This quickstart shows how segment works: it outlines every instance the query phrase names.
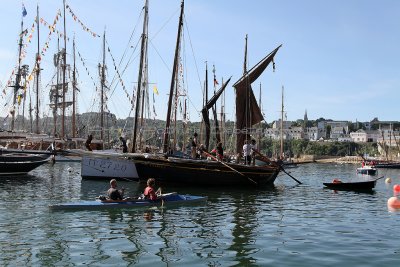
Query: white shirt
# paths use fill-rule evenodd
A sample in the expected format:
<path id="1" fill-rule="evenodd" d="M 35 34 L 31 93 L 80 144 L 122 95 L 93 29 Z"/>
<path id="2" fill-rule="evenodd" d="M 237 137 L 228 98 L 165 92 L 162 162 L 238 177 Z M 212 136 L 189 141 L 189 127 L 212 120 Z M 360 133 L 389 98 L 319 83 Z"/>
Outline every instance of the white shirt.
<path id="1" fill-rule="evenodd" d="M 248 156 L 251 155 L 251 145 L 249 144 L 245 144 L 243 147 L 243 154 L 244 156 Z"/>

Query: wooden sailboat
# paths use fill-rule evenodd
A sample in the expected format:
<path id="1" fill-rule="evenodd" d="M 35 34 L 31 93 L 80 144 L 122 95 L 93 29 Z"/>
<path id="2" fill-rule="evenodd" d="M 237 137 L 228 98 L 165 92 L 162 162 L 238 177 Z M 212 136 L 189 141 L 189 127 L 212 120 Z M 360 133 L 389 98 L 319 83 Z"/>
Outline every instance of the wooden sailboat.
<path id="1" fill-rule="evenodd" d="M 165 156 L 143 155 L 137 155 L 130 157 L 135 163 L 140 179 L 146 179 L 150 177 L 156 178 L 158 182 L 165 183 L 171 183 L 188 184 L 209 186 L 250 185 L 258 185 L 273 184 L 280 170 L 280 166 L 272 162 L 264 166 L 251 166 L 233 163 L 227 163 L 219 161 L 185 159 Z M 242 115 L 247 113 L 251 119 L 252 117 L 251 126 L 261 121 L 262 116 L 258 106 L 252 106 L 256 103 L 251 87 L 251 83 L 255 81 L 272 61 L 280 46 L 262 60 L 253 68 L 244 74 L 234 86 L 237 90 L 237 96 L 236 100 L 237 106 L 238 129 L 244 129 L 246 118 Z M 168 105 L 167 121 L 165 130 L 164 143 L 164 152 L 166 152 L 169 145 L 169 130 L 172 99 L 176 81 L 175 72 L 173 72 Z M 212 108 L 219 97 L 227 86 L 230 79 L 225 82 L 214 96 L 210 99 L 202 110 L 203 118 L 206 124 L 209 123 L 208 118 L 208 109 Z M 182 0 L 173 71 L 177 69 L 178 52 L 183 20 L 184 2 Z M 241 148 L 244 137 L 240 132 L 237 138 Z M 249 99 L 248 96 L 251 96 L 247 103 L 242 101 L 244 99 Z"/>
<path id="2" fill-rule="evenodd" d="M 129 174 L 138 176 L 140 180 L 145 180 L 150 177 L 156 178 L 159 183 L 170 183 L 187 184 L 203 186 L 237 186 L 250 185 L 254 186 L 263 185 L 272 185 L 274 182 L 280 170 L 280 166 L 276 163 L 272 162 L 264 166 L 251 166 L 227 162 L 206 160 L 196 160 L 173 157 L 166 153 L 171 146 L 170 142 L 170 128 L 172 117 L 172 108 L 173 98 L 176 93 L 177 70 L 181 37 L 183 25 L 184 2 L 182 0 L 177 37 L 177 42 L 175 50 L 174 62 L 168 105 L 168 109 L 164 134 L 163 150 L 165 154 L 129 153 L 104 160 L 108 160 L 110 164 L 117 163 L 117 158 L 123 165 L 128 161 L 134 163 L 135 169 L 129 171 Z M 238 92 L 237 95 L 237 105 L 240 105 L 239 113 L 247 114 L 246 105 L 240 99 L 251 93 L 253 96 L 250 84 L 257 79 L 273 59 L 280 46 L 262 60 L 253 68 L 242 76 L 236 84 Z M 204 121 L 209 125 L 208 114 L 208 110 L 213 107 L 215 103 L 226 87 L 230 80 L 229 78 L 206 104 L 202 111 Z M 84 165 L 82 165 L 82 178 L 96 178 L 110 179 L 110 177 L 120 178 L 117 176 L 104 176 L 104 174 L 113 174 L 109 167 L 105 169 L 93 162 L 92 169 L 99 168 L 102 173 L 101 177 L 89 176 L 85 176 L 83 171 Z M 239 115 L 239 121 L 240 129 L 244 129 L 244 117 Z M 251 110 L 256 113 L 256 107 Z M 251 101 L 252 104 L 256 102 Z M 119 165 L 112 165 L 115 167 Z"/>
<path id="3" fill-rule="evenodd" d="M 6 149 L 0 148 L 0 175 L 8 175 L 25 174 L 39 166 L 48 162 L 50 157 L 50 153 L 45 152 L 37 154 L 26 151 L 11 149 Z M 12 87 L 14 88 L 13 93 L 13 106 L 11 126 L 11 132 L 15 131 L 14 130 L 15 122 L 15 116 L 17 101 L 16 102 L 19 89 L 24 89 L 24 87 L 20 85 L 21 81 L 21 56 L 23 44 L 23 14 L 21 22 L 21 30 L 19 42 L 19 46 L 18 63 L 16 75 L 15 83 Z"/>

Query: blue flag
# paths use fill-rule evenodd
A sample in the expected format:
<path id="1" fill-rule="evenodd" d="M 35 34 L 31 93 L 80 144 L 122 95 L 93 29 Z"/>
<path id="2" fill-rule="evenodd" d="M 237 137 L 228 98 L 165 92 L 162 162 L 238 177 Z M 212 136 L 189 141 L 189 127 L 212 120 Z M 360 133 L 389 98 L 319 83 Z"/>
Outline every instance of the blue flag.
<path id="1" fill-rule="evenodd" d="M 24 18 L 27 14 L 27 12 L 25 8 L 24 4 L 22 4 L 22 15 Z"/>

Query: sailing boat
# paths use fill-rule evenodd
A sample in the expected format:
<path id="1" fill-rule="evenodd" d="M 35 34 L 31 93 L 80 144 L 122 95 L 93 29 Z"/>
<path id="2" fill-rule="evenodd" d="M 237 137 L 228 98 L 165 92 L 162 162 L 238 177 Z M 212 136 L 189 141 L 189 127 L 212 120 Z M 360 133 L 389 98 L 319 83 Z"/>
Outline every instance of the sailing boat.
<path id="1" fill-rule="evenodd" d="M 156 178 L 160 183 L 172 183 L 187 184 L 207 186 L 240 186 L 252 184 L 253 185 L 272 185 L 274 182 L 280 170 L 280 166 L 273 161 L 264 166 L 252 166 L 219 161 L 183 159 L 164 155 L 160 156 L 145 154 L 143 155 L 128 156 L 135 164 L 140 179 L 146 179 L 150 177 Z M 244 75 L 234 85 L 237 91 L 236 99 L 237 111 L 237 121 L 238 129 L 242 130 L 259 122 L 263 119 L 261 112 L 255 100 L 251 85 L 262 73 L 272 61 L 280 46 L 279 46 L 264 58 L 249 71 L 245 71 Z M 164 154 L 169 146 L 169 129 L 171 118 L 171 114 L 172 98 L 175 86 L 178 57 L 178 52 L 180 45 L 180 40 L 183 21 L 184 2 L 182 0 L 174 62 L 169 98 L 165 132 L 164 137 Z M 209 123 L 207 117 L 208 111 L 215 103 L 226 87 L 230 79 L 221 85 L 221 87 L 211 99 L 207 103 L 202 111 L 204 121 Z M 237 147 L 240 151 L 246 136 L 239 131 L 237 139 Z"/>
<path id="2" fill-rule="evenodd" d="M 6 175 L 25 174 L 39 166 L 48 162 L 50 157 L 50 153 L 44 151 L 42 152 L 30 153 L 30 152 L 17 149 L 6 149 L 0 148 L 0 175 Z M 15 122 L 15 114 L 17 102 L 17 96 L 19 93 L 19 89 L 24 89 L 24 86 L 21 86 L 21 56 L 23 44 L 23 17 L 27 14 L 25 8 L 23 8 L 23 13 L 21 23 L 21 31 L 19 41 L 19 46 L 18 63 L 15 82 L 13 86 L 13 100 L 11 128 L 11 132 L 15 131 L 14 130 Z"/>
<path id="3" fill-rule="evenodd" d="M 163 154 L 133 153 L 127 153 L 118 157 L 111 157 L 107 159 L 103 159 L 103 164 L 107 160 L 111 165 L 120 159 L 122 165 L 128 162 L 134 163 L 134 169 L 129 171 L 130 176 L 137 176 L 140 180 L 144 180 L 150 177 L 156 178 L 159 183 L 174 183 L 207 186 L 220 186 L 269 185 L 273 184 L 281 168 L 277 163 L 271 162 L 264 166 L 252 166 L 219 161 L 201 160 L 196 160 L 174 157 L 166 154 L 170 146 L 169 142 L 169 138 L 173 98 L 176 87 L 180 40 L 182 33 L 184 6 L 184 1 L 182 1 L 178 27 L 177 40 L 175 51 L 173 71 L 171 81 L 166 122 L 166 127 L 164 133 Z M 280 46 L 279 46 L 258 63 L 254 68 L 244 74 L 235 85 L 237 89 L 236 105 L 240 106 L 238 110 L 238 114 L 239 129 L 245 129 L 245 117 L 241 116 L 243 114 L 249 114 L 249 110 L 254 113 L 249 116 L 254 119 L 251 123 L 252 126 L 262 120 L 262 116 L 258 106 L 254 107 L 252 105 L 257 103 L 254 100 L 254 95 L 251 89 L 251 83 L 255 81 L 272 61 Z M 108 164 L 101 166 L 97 162 L 93 161 L 87 163 L 92 165 L 87 167 L 82 163 L 82 178 L 91 179 L 96 179 L 100 178 L 107 179 L 111 177 L 120 178 L 119 176 L 114 174 L 112 168 L 102 168 Z M 227 86 L 230 80 L 229 78 L 206 104 L 202 111 L 204 121 L 209 124 L 208 111 L 213 106 Z M 98 169 L 99 177 L 86 175 L 83 168 L 91 168 L 93 171 Z M 243 103 L 242 99 L 248 99 L 247 96 L 253 96 L 249 101 Z M 127 170 L 122 170 L 127 174 Z"/>

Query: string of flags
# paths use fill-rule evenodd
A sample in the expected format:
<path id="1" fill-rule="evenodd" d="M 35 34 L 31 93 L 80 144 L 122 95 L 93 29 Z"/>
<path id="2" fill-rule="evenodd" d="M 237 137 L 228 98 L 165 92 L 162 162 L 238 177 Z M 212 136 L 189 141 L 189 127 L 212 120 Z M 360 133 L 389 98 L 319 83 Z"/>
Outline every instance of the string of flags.
<path id="1" fill-rule="evenodd" d="M 82 27 L 84 31 L 88 32 L 94 37 L 99 37 L 101 36 L 92 31 L 87 27 L 86 27 L 80 19 L 76 16 L 72 10 L 69 5 L 66 5 L 66 7 L 70 13 L 73 19 L 79 23 Z"/>
<path id="2" fill-rule="evenodd" d="M 134 105 L 134 103 L 133 99 L 132 99 L 127 91 L 121 76 L 116 65 L 115 59 L 114 58 L 112 54 L 109 45 L 108 47 L 108 51 L 112 59 L 113 65 L 114 65 L 114 69 L 116 72 L 123 89 L 132 106 Z"/>
<path id="3" fill-rule="evenodd" d="M 99 91 L 97 86 L 95 82 L 93 77 L 91 76 L 89 71 L 84 60 L 83 59 L 79 51 L 78 50 L 78 55 L 87 73 L 87 74 L 90 78 L 91 79 L 96 90 L 96 92 Z"/>

